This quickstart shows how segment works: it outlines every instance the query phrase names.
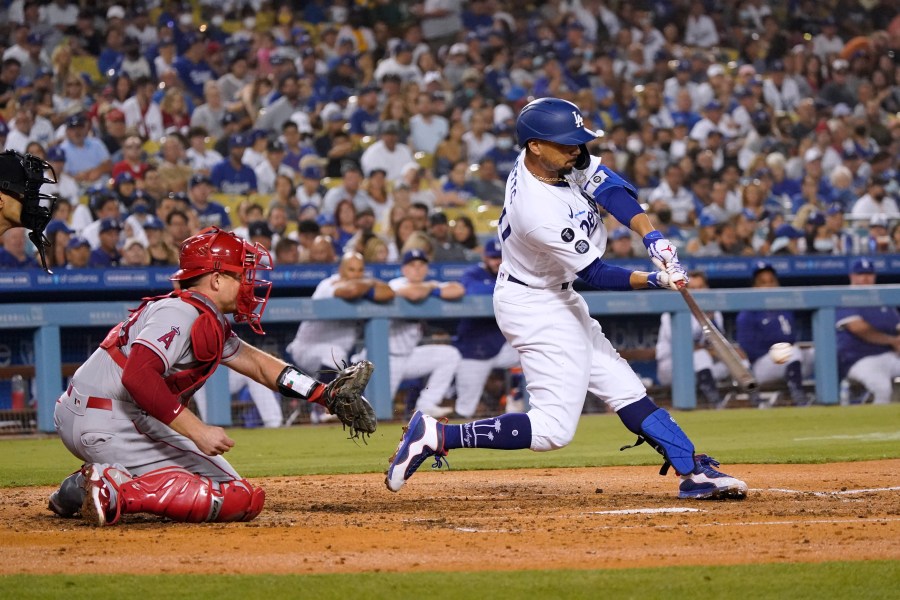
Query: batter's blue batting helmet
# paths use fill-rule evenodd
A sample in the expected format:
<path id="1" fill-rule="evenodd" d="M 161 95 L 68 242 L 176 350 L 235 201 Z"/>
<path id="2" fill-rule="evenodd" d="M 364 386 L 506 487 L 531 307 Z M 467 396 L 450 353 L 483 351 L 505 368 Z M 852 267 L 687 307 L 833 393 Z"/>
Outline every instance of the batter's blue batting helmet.
<path id="1" fill-rule="evenodd" d="M 584 127 L 584 120 L 582 114 L 576 105 L 568 101 L 556 98 L 541 98 L 531 102 L 524 107 L 517 118 L 516 129 L 519 145 L 523 146 L 530 140 L 534 139 L 550 141 L 567 145 L 580 145 L 597 138 L 596 133 Z"/>

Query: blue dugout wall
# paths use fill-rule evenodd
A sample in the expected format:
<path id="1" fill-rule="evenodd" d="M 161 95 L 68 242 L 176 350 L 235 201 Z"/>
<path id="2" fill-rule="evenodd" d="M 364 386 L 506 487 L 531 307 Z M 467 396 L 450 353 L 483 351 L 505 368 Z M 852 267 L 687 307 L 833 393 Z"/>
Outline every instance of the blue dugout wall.
<path id="1" fill-rule="evenodd" d="M 816 287 L 788 287 L 764 290 L 738 289 L 718 289 L 696 292 L 695 297 L 702 308 L 727 313 L 748 309 L 785 309 L 810 312 L 810 337 L 816 348 L 815 380 L 818 402 L 835 405 L 839 399 L 835 339 L 835 307 L 900 305 L 900 285 L 879 285 L 869 287 L 828 286 Z M 457 302 L 430 299 L 418 305 L 399 299 L 383 306 L 365 301 L 351 303 L 335 299 L 275 298 L 270 301 L 263 320 L 264 325 L 284 324 L 293 328 L 301 321 L 311 319 L 351 319 L 364 321 L 365 345 L 376 368 L 367 392 L 380 419 L 392 419 L 392 400 L 389 396 L 389 375 L 388 327 L 391 318 L 438 320 L 493 316 L 491 297 L 471 296 Z M 63 387 L 61 332 L 67 329 L 102 331 L 123 319 L 137 302 L 20 303 L 0 304 L 0 333 L 27 332 L 35 368 L 35 388 L 38 430 L 48 432 L 53 431 L 53 406 Z M 691 363 L 693 345 L 690 333 L 690 314 L 679 294 L 663 291 L 636 292 L 587 292 L 583 294 L 593 315 L 604 319 L 673 312 L 673 405 L 679 409 L 691 409 L 696 406 L 694 374 Z M 224 369 L 219 369 L 209 382 L 209 423 L 227 426 L 231 424 L 230 398 Z"/>

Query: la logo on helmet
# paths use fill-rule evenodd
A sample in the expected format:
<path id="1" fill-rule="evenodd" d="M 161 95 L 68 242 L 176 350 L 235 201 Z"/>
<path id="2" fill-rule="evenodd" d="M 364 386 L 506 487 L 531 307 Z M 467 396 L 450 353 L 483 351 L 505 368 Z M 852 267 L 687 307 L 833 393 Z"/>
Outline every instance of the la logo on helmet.
<path id="1" fill-rule="evenodd" d="M 578 128 L 582 128 L 584 125 L 583 117 L 576 111 L 572 111 L 573 116 L 575 120 L 575 127 Z"/>

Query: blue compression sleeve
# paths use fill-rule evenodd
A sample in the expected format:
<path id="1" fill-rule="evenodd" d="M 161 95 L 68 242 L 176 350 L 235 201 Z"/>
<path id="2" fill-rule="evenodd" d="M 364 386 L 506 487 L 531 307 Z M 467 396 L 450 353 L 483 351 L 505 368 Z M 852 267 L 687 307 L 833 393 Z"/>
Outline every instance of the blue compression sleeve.
<path id="1" fill-rule="evenodd" d="M 617 187 L 613 187 L 605 194 L 601 193 L 602 197 L 597 200 L 605 209 L 621 223 L 626 226 L 629 226 L 633 217 L 644 212 L 637 200 L 625 188 Z"/>
<path id="2" fill-rule="evenodd" d="M 608 290 L 629 290 L 633 289 L 630 283 L 630 277 L 633 271 L 620 267 L 606 264 L 599 258 L 577 273 L 579 277 L 594 288 Z"/>

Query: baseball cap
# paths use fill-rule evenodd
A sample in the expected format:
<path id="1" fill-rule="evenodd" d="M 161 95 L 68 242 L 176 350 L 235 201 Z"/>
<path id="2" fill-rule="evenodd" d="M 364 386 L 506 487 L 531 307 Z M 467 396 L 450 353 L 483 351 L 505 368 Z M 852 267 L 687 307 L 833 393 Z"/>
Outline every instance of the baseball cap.
<path id="1" fill-rule="evenodd" d="M 611 232 L 610 239 L 613 240 L 617 240 L 625 238 L 630 238 L 631 232 L 628 228 L 623 226 L 615 229 Z"/>
<path id="2" fill-rule="evenodd" d="M 226 125 L 238 122 L 240 120 L 240 116 L 236 113 L 232 112 L 226 112 L 223 116 L 221 120 L 221 125 Z"/>
<path id="3" fill-rule="evenodd" d="M 444 224 L 444 225 L 448 224 L 448 220 L 447 215 L 442 212 L 435 212 L 430 215 L 429 220 L 430 224 L 433 225 Z"/>
<path id="4" fill-rule="evenodd" d="M 163 230 L 164 226 L 161 220 L 155 215 L 150 215 L 144 223 L 143 226 L 144 230 L 149 229 Z"/>
<path id="5" fill-rule="evenodd" d="M 107 19 L 116 18 L 124 19 L 126 15 L 125 11 L 123 7 L 118 5 L 111 5 L 107 11 L 106 16 Z"/>
<path id="6" fill-rule="evenodd" d="M 38 45 L 42 45 L 44 41 L 43 35 L 36 33 L 29 33 L 26 38 L 26 43 L 31 44 Z"/>
<path id="7" fill-rule="evenodd" d="M 713 215 L 709 214 L 701 214 L 698 223 L 699 227 L 708 227 L 715 226 L 719 224 L 719 219 Z"/>
<path id="8" fill-rule="evenodd" d="M 62 147 L 58 146 L 52 146 L 46 150 L 46 159 L 51 162 L 64 162 L 66 159 L 66 155 L 65 151 Z"/>
<path id="9" fill-rule="evenodd" d="M 331 226 L 335 225 L 335 223 L 333 215 L 322 213 L 324 214 L 319 214 L 316 218 L 316 223 L 320 226 Z"/>
<path id="10" fill-rule="evenodd" d="M 285 152 L 286 148 L 285 144 L 279 139 L 270 139 L 267 144 L 267 152 Z"/>
<path id="11" fill-rule="evenodd" d="M 804 162 L 807 163 L 819 160 L 823 157 L 821 150 L 817 147 L 811 147 L 806 150 L 804 154 Z"/>
<path id="12" fill-rule="evenodd" d="M 229 148 L 240 147 L 246 147 L 250 145 L 249 137 L 242 134 L 233 134 L 229 139 Z"/>
<path id="13" fill-rule="evenodd" d="M 256 221 L 248 224 L 248 236 L 251 238 L 259 236 L 272 237 L 273 233 L 268 225 L 267 221 Z"/>
<path id="14" fill-rule="evenodd" d="M 832 110 L 832 115 L 835 117 L 844 117 L 848 116 L 852 114 L 852 109 L 846 103 L 840 102 L 835 105 Z"/>
<path id="15" fill-rule="evenodd" d="M 502 258 L 502 251 L 501 246 L 499 240 L 495 238 L 491 238 L 485 243 L 483 251 L 484 255 L 489 258 Z"/>
<path id="16" fill-rule="evenodd" d="M 336 86 L 331 92 L 329 98 L 332 102 L 337 102 L 349 99 L 351 94 L 347 88 L 342 86 Z"/>
<path id="17" fill-rule="evenodd" d="M 779 59 L 776 59 L 770 62 L 769 71 L 774 72 L 781 72 L 785 71 L 785 66 L 783 60 Z"/>
<path id="18" fill-rule="evenodd" d="M 114 181 L 116 185 L 126 182 L 131 182 L 132 184 L 135 180 L 134 175 L 129 171 L 123 171 L 116 176 Z"/>
<path id="19" fill-rule="evenodd" d="M 117 218 L 108 217 L 101 220 L 99 231 L 101 233 L 112 230 L 122 230 L 122 224 Z"/>
<path id="20" fill-rule="evenodd" d="M 381 123 L 379 130 L 381 134 L 400 134 L 400 126 L 398 122 L 394 120 L 387 120 Z"/>
<path id="21" fill-rule="evenodd" d="M 322 175 L 322 172 L 320 167 L 313 165 L 302 168 L 301 175 L 303 178 L 314 179 L 321 179 Z"/>
<path id="22" fill-rule="evenodd" d="M 760 273 L 764 271 L 769 271 L 777 276 L 777 271 L 770 262 L 764 261 L 758 261 L 753 264 L 752 277 L 754 278 Z"/>
<path id="23" fill-rule="evenodd" d="M 81 236 L 76 235 L 71 237 L 66 247 L 68 249 L 72 249 L 80 247 L 90 247 L 90 244 L 87 239 Z"/>
<path id="24" fill-rule="evenodd" d="M 841 204 L 837 203 L 832 203 L 827 207 L 826 211 L 826 215 L 829 216 L 837 214 L 843 214 L 843 208 Z"/>
<path id="25" fill-rule="evenodd" d="M 783 237 L 790 239 L 797 239 L 804 236 L 800 230 L 789 224 L 784 224 L 775 229 L 775 238 Z"/>
<path id="26" fill-rule="evenodd" d="M 212 185 L 211 179 L 206 175 L 202 173 L 195 173 L 190 179 L 189 186 L 192 188 L 196 186 L 204 183 Z"/>
<path id="27" fill-rule="evenodd" d="M 423 261 L 427 263 L 430 261 L 424 251 L 420 249 L 413 249 L 404 253 L 402 260 L 402 264 L 405 265 L 417 260 Z"/>
<path id="28" fill-rule="evenodd" d="M 811 211 L 808 215 L 806 223 L 812 225 L 820 226 L 825 224 L 825 214 L 819 211 Z"/>
<path id="29" fill-rule="evenodd" d="M 58 219 L 52 219 L 47 225 L 45 229 L 45 234 L 49 237 L 56 233 L 61 231 L 70 234 L 75 233 L 74 230 L 70 229 L 67 224 L 63 221 Z"/>
<path id="30" fill-rule="evenodd" d="M 869 222 L 869 227 L 882 227 L 887 228 L 888 224 L 888 219 L 886 215 L 881 213 L 871 215 Z"/>
<path id="31" fill-rule="evenodd" d="M 87 123 L 86 116 L 80 113 L 71 115 L 66 122 L 67 127 L 78 127 L 83 125 Z"/>
<path id="32" fill-rule="evenodd" d="M 853 274 L 872 274 L 876 273 L 874 263 L 870 259 L 863 257 L 857 259 L 852 263 L 850 271 Z"/>
<path id="33" fill-rule="evenodd" d="M 713 100 L 705 105 L 704 110 L 722 110 L 723 106 L 721 102 L 717 100 Z"/>
<path id="34" fill-rule="evenodd" d="M 464 43 L 458 42 L 449 47 L 448 55 L 464 55 L 468 53 L 468 46 Z"/>
<path id="35" fill-rule="evenodd" d="M 715 76 L 724 75 L 725 73 L 725 67 L 718 63 L 710 65 L 707 69 L 707 77 L 711 78 Z"/>

